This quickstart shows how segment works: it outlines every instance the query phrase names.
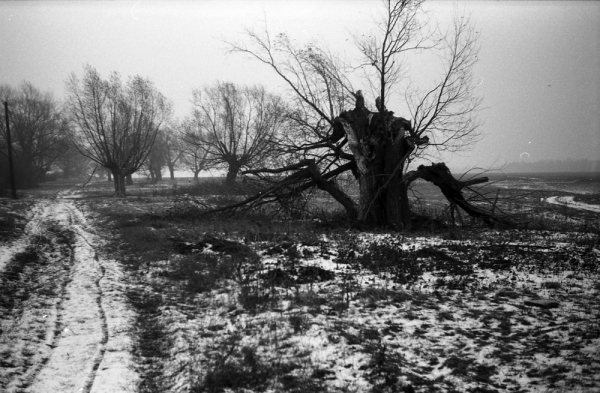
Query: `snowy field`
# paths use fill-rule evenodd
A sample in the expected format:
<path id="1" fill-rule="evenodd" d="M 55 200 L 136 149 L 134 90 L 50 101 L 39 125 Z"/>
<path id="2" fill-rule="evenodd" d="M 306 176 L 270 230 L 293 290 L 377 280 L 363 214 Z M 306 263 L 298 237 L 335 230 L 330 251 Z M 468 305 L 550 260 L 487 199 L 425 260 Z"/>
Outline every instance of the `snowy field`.
<path id="1" fill-rule="evenodd" d="M 328 224 L 322 220 L 264 220 L 257 216 L 234 219 L 198 219 L 166 213 L 173 205 L 173 186 L 138 185 L 125 201 L 108 198 L 106 185 L 62 190 L 58 187 L 33 191 L 19 207 L 6 200 L 0 201 L 3 223 L 13 228 L 0 242 L 0 392 L 402 392 L 410 386 L 419 392 L 600 392 L 600 236 L 598 231 L 586 232 L 549 228 L 499 230 L 482 227 L 445 227 L 412 233 L 362 232 Z M 546 200 L 552 215 L 557 214 L 550 200 Z M 577 203 L 569 203 L 569 209 L 582 209 Z M 572 200 L 556 198 L 556 204 Z"/>

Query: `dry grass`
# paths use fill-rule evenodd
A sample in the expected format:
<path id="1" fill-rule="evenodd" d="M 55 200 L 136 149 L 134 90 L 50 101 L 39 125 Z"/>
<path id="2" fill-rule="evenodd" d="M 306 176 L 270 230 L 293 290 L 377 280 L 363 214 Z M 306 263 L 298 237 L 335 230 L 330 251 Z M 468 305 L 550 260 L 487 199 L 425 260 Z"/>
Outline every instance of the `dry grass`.
<path id="1" fill-rule="evenodd" d="M 584 386 L 595 383 L 593 378 L 573 379 L 573 364 L 585 363 L 580 342 L 594 343 L 600 336 L 595 326 L 600 320 L 600 310 L 596 303 L 576 302 L 578 312 L 563 312 L 561 320 L 569 323 L 570 338 L 565 342 L 543 333 L 537 337 L 537 330 L 563 326 L 548 324 L 545 314 L 520 306 L 530 287 L 524 281 L 510 282 L 511 270 L 548 277 L 548 281 L 538 289 L 565 300 L 565 285 L 579 275 L 598 276 L 596 258 L 583 250 L 599 245 L 598 235 L 573 232 L 562 235 L 561 240 L 573 245 L 574 249 L 539 249 L 545 235 L 539 231 L 473 232 L 466 230 L 437 233 L 438 243 L 430 246 L 410 248 L 405 246 L 413 237 L 375 236 L 373 241 L 366 241 L 357 233 L 330 230 L 320 237 L 315 223 L 302 232 L 292 232 L 269 221 L 257 222 L 256 217 L 249 228 L 244 221 L 219 222 L 218 226 L 226 231 L 214 232 L 213 243 L 204 240 L 204 231 L 214 223 L 194 224 L 202 230 L 195 232 L 180 226 L 176 240 L 168 237 L 174 227 L 167 225 L 153 230 L 151 243 L 169 256 L 145 260 L 148 265 L 146 276 L 153 275 L 155 291 L 165 294 L 160 310 L 175 310 L 185 316 L 185 339 L 171 329 L 161 330 L 165 337 L 185 341 L 179 376 L 186 375 L 190 390 L 199 392 L 280 390 L 285 391 L 360 391 L 393 392 L 407 380 L 420 391 L 501 391 L 517 381 L 500 377 L 512 363 L 522 364 L 530 381 L 549 386 Z M 302 346 L 295 348 L 297 340 L 312 334 L 315 325 L 329 320 L 337 322 L 325 330 L 328 344 L 356 348 L 364 359 L 355 370 L 361 375 L 364 384 L 348 381 L 331 384 L 340 375 L 313 358 L 320 352 L 315 349 L 303 354 Z M 360 320 L 371 314 L 387 313 L 390 307 L 404 309 L 403 318 L 417 322 L 418 327 L 409 330 L 392 320 L 381 324 L 356 324 L 351 316 L 359 310 Z M 536 362 L 526 360 L 530 351 L 553 354 L 556 348 L 571 352 L 571 360 L 561 366 L 538 366 Z M 462 351 L 459 337 L 473 341 L 475 346 L 495 348 L 486 356 L 503 367 L 480 361 L 475 352 L 453 356 L 452 351 Z M 429 315 L 453 343 L 443 350 L 431 340 L 434 325 L 422 316 Z M 313 268 L 310 261 L 323 258 L 333 260 L 340 269 L 329 275 Z M 397 343 L 385 341 L 406 334 L 422 344 L 408 346 L 409 358 Z M 473 266 L 495 272 L 499 277 L 491 281 L 479 278 Z M 223 239 L 237 239 L 238 248 L 211 250 Z M 433 370 L 449 370 L 446 377 L 427 377 Z M 580 259 L 575 273 L 571 273 L 574 251 Z M 464 320 L 479 321 L 477 328 L 463 326 Z M 521 312 L 503 311 L 502 304 L 509 304 Z M 590 360 L 589 367 L 600 372 L 598 360 Z M 424 366 L 409 359 L 416 355 L 428 363 Z M 270 228 L 263 233 L 253 229 L 262 226 Z M 124 226 L 121 233 L 131 233 L 131 226 Z M 158 246 L 157 235 L 163 239 L 162 247 Z M 147 253 L 143 241 L 139 252 Z M 425 274 L 434 280 L 424 283 Z M 149 223 L 142 219 L 137 224 L 144 226 Z"/>
<path id="2" fill-rule="evenodd" d="M 131 189 L 130 198 L 122 200 L 100 197 L 96 187 L 89 205 L 98 214 L 97 222 L 109 229 L 110 252 L 128 267 L 129 302 L 137 310 L 135 354 L 142 379 L 137 389 L 144 392 L 165 391 L 218 392 L 226 391 L 397 392 L 409 383 L 420 392 L 454 391 L 477 392 L 523 391 L 540 387 L 541 391 L 592 391 L 600 388 L 600 359 L 588 348 L 600 348 L 599 260 L 600 236 L 594 226 L 583 227 L 571 216 L 559 216 L 552 206 L 531 230 L 489 230 L 483 227 L 426 226 L 413 233 L 369 233 L 347 230 L 341 221 L 276 219 L 266 212 L 231 218 L 167 214 L 174 195 L 191 191 L 179 186 Z M 557 299 L 559 309 L 545 310 L 526 306 L 523 301 L 537 297 Z"/>

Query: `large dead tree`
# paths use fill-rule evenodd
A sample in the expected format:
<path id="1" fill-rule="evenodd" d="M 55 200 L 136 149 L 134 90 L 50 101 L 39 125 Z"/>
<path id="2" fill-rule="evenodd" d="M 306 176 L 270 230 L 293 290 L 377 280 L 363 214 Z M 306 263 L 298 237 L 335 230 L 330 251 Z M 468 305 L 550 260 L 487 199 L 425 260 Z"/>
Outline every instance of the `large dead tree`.
<path id="1" fill-rule="evenodd" d="M 468 18 L 457 16 L 452 27 L 446 32 L 428 27 L 421 11 L 422 0 L 385 0 L 382 19 L 376 24 L 376 30 L 354 39 L 362 56 L 361 64 L 369 89 L 379 96 L 366 100 L 361 90 L 352 89 L 344 63 L 321 47 L 313 44 L 298 48 L 284 33 L 272 38 L 267 30 L 260 34 L 249 30 L 245 41 L 231 44 L 231 51 L 245 54 L 265 64 L 275 71 L 291 87 L 297 110 L 290 115 L 299 130 L 287 146 L 300 160 L 296 163 L 277 168 L 264 168 L 245 172 L 259 176 L 278 174 L 283 177 L 268 190 L 235 206 L 250 206 L 288 198 L 313 187 L 325 190 L 343 206 L 351 219 L 369 225 L 402 228 L 410 226 L 409 186 L 415 179 L 425 179 L 437 185 L 453 205 L 460 207 L 470 214 L 492 220 L 492 216 L 480 208 L 469 204 L 462 194 L 463 188 L 487 181 L 485 177 L 463 182 L 454 178 L 445 164 L 422 165 L 411 171 L 410 164 L 415 158 L 423 156 L 427 149 L 452 150 L 463 148 L 476 140 L 478 123 L 475 117 L 480 101 L 474 94 L 472 71 L 477 59 L 477 34 L 470 25 Z M 429 84 L 420 89 L 411 88 L 411 81 L 406 79 L 408 61 L 414 56 L 434 51 L 430 58 L 443 58 L 439 74 L 433 75 Z M 349 170 L 358 181 L 360 194 L 357 202 L 344 193 L 333 180 Z M 398 103 L 392 91 L 404 87 L 404 105 L 413 121 L 395 115 L 388 107 Z"/>

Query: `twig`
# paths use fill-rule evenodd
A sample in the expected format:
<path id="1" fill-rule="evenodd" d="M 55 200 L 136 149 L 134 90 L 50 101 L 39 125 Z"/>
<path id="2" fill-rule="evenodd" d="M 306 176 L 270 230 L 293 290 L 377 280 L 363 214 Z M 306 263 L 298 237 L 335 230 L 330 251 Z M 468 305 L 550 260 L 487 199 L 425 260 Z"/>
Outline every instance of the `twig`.
<path id="1" fill-rule="evenodd" d="M 82 189 L 90 182 L 94 175 L 98 167 L 98 165 L 96 165 L 90 176 L 86 182 L 81 186 Z"/>

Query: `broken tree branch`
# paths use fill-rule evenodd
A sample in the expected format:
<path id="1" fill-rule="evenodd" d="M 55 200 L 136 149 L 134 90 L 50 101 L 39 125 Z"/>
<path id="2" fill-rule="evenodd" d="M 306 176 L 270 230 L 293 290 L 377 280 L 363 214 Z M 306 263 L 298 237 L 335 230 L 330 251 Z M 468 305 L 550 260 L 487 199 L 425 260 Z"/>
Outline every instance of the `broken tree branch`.
<path id="1" fill-rule="evenodd" d="M 484 210 L 468 202 L 464 197 L 462 190 L 470 186 L 487 182 L 490 179 L 483 177 L 462 181 L 455 179 L 448 168 L 444 163 L 437 163 L 430 166 L 420 165 L 416 171 L 411 171 L 407 173 L 403 181 L 407 184 L 419 178 L 430 182 L 438 187 L 449 202 L 461 208 L 468 214 L 473 217 L 481 218 L 486 223 L 490 225 L 497 224 L 511 225 L 513 224 Z"/>

